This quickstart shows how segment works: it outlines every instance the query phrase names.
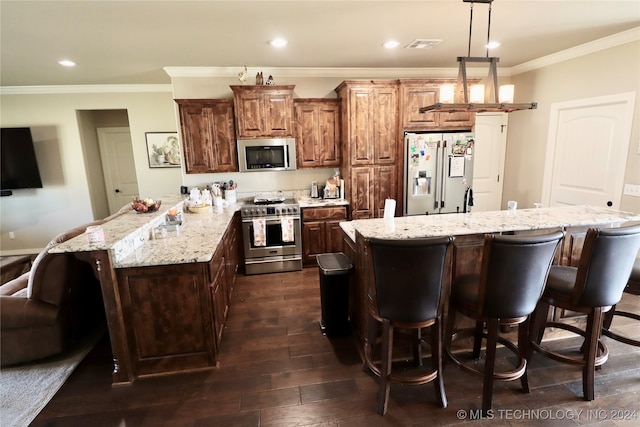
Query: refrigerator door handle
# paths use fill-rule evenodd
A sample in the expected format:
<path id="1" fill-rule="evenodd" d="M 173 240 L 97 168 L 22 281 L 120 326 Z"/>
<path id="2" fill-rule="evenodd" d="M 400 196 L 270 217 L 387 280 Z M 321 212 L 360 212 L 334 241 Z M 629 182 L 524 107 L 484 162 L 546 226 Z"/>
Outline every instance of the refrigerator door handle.
<path id="1" fill-rule="evenodd" d="M 447 160 L 446 140 L 444 140 L 442 146 L 442 156 L 441 154 L 442 163 L 440 179 L 441 183 L 440 192 L 441 190 L 440 199 L 440 208 L 445 208 L 446 182 L 446 178 L 445 180 L 447 164 L 446 158 Z"/>
<path id="2" fill-rule="evenodd" d="M 441 162 L 442 154 L 440 148 L 440 142 L 438 141 L 436 150 L 436 154 L 435 158 L 436 162 L 436 184 L 437 186 L 434 193 L 434 209 L 439 210 L 440 202 L 439 198 L 441 193 L 440 189 L 442 184 L 439 180 L 441 166 Z"/>

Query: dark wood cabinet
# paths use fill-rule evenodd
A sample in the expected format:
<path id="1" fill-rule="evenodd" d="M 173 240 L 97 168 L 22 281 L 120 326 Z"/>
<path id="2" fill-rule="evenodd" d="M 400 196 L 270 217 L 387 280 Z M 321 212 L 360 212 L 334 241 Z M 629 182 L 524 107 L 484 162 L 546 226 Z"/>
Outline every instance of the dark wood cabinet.
<path id="1" fill-rule="evenodd" d="M 283 137 L 293 137 L 293 85 L 284 86 L 254 85 L 248 86 L 231 86 L 234 96 L 234 103 L 237 134 L 238 138 Z"/>
<path id="2" fill-rule="evenodd" d="M 214 366 L 216 361 L 216 351 L 210 301 L 208 294 L 209 277 L 208 266 L 200 263 L 175 266 L 165 266 L 118 269 L 119 296 L 122 306 L 123 322 L 127 325 L 126 332 L 130 360 L 134 377 L 176 371 Z"/>
<path id="3" fill-rule="evenodd" d="M 357 219 L 378 218 L 383 217 L 385 202 L 386 199 L 396 199 L 397 177 L 397 171 L 395 166 L 370 166 L 366 167 L 354 167 L 351 171 L 351 197 L 352 219 Z"/>
<path id="4" fill-rule="evenodd" d="M 327 167 L 340 166 L 340 146 L 341 142 L 340 133 L 340 102 L 336 99 L 295 99 L 294 104 L 294 110 L 296 147 L 297 167 L 302 168 Z"/>
<path id="5" fill-rule="evenodd" d="M 345 82 L 336 89 L 340 98 L 346 101 L 344 134 L 348 143 L 350 165 L 392 164 L 396 161 L 398 103 L 397 98 L 397 84 L 393 82 Z"/>
<path id="6" fill-rule="evenodd" d="M 401 122 L 404 130 L 429 130 L 438 128 L 438 113 L 420 113 L 419 108 L 434 104 L 439 100 L 439 91 L 436 85 L 422 84 L 417 82 L 411 83 L 401 82 L 401 114 L 402 118 Z"/>
<path id="7" fill-rule="evenodd" d="M 210 264 L 211 271 L 210 276 L 212 279 L 209 285 L 209 289 L 211 297 L 211 305 L 213 308 L 213 322 L 215 334 L 215 339 L 216 349 L 219 349 L 222 338 L 225 322 L 229 308 L 229 283 L 226 268 L 226 257 L 224 256 L 225 248 L 219 247 Z"/>
<path id="8" fill-rule="evenodd" d="M 419 108 L 434 104 L 438 102 L 440 97 L 440 86 L 443 84 L 455 84 L 455 81 L 451 80 L 417 79 L 404 79 L 400 81 L 401 100 L 400 101 L 400 110 L 402 129 L 412 131 L 447 130 L 468 130 L 472 129 L 475 123 L 475 113 L 464 112 L 442 113 L 420 113 Z"/>
<path id="9" fill-rule="evenodd" d="M 185 167 L 186 173 L 198 173 L 231 172 L 238 170 L 236 147 L 236 139 L 233 114 L 233 100 L 214 99 L 210 100 L 203 100 L 180 99 L 175 101 L 178 105 Z"/>
<path id="10" fill-rule="evenodd" d="M 345 181 L 349 183 L 345 196 L 350 203 L 352 218 L 357 219 L 381 217 L 384 209 L 384 200 L 388 198 L 397 199 L 398 193 L 398 175 L 401 171 L 400 154 L 401 139 L 398 134 L 399 125 L 398 120 L 398 81 L 344 81 L 336 90 L 342 103 L 342 134 L 344 138 L 342 152 L 343 162 L 341 170 Z"/>
<path id="11" fill-rule="evenodd" d="M 303 261 L 304 265 L 316 265 L 316 256 L 323 253 L 342 252 L 343 245 L 342 232 L 339 223 L 346 220 L 347 214 L 345 206 L 327 207 L 302 208 L 302 231 L 303 253 Z"/>
<path id="12" fill-rule="evenodd" d="M 230 225 L 223 238 L 223 244 L 225 248 L 225 253 L 226 271 L 228 283 L 228 294 L 229 300 L 234 287 L 236 279 L 240 266 L 243 262 L 242 256 L 241 223 L 240 213 L 236 212 Z"/>
<path id="13" fill-rule="evenodd" d="M 132 377 L 212 367 L 217 365 L 217 358 L 226 320 L 230 307 L 230 298 L 241 258 L 239 234 L 240 216 L 236 213 L 211 260 L 207 262 L 116 269 L 118 297 L 121 302 L 122 318 L 124 325 L 126 345 Z"/>

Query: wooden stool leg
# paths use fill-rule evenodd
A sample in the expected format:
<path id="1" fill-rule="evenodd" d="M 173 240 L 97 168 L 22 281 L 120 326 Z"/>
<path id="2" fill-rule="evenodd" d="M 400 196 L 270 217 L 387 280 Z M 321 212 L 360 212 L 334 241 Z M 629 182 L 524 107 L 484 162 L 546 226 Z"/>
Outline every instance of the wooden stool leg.
<path id="1" fill-rule="evenodd" d="M 544 302 L 540 301 L 536 307 L 531 317 L 530 324 L 530 339 L 539 345 L 541 343 L 544 333 L 545 327 L 547 320 L 549 309 L 549 304 Z M 527 359 L 530 360 L 533 350 L 534 349 L 530 348 L 529 353 Z"/>
<path id="2" fill-rule="evenodd" d="M 498 327 L 499 327 L 497 319 L 490 319 L 487 323 L 487 336 L 486 357 L 484 371 L 483 396 L 482 401 L 482 409 L 483 415 L 486 415 L 491 408 L 492 402 L 493 385 L 495 368 L 496 351 L 497 343 Z"/>
<path id="3" fill-rule="evenodd" d="M 382 326 L 382 343 L 381 366 L 380 384 L 378 394 L 378 401 L 377 412 L 382 415 L 386 414 L 387 410 L 390 388 L 389 376 L 391 372 L 393 339 L 393 328 L 388 319 L 384 319 Z"/>
<path id="4" fill-rule="evenodd" d="M 437 377 L 433 382 L 436 396 L 441 407 L 446 409 L 447 405 L 447 400 L 444 387 L 443 374 L 443 363 L 442 340 L 442 327 L 441 316 L 436 321 L 436 323 L 431 326 L 431 347 L 432 369 L 437 371 Z"/>
<path id="5" fill-rule="evenodd" d="M 594 400 L 595 396 L 594 388 L 595 382 L 595 362 L 598 352 L 598 341 L 600 337 L 600 332 L 602 327 L 603 317 L 602 308 L 598 307 L 587 316 L 586 335 L 584 346 L 584 355 L 586 363 L 583 369 L 583 389 L 584 399 L 588 401 Z"/>
<path id="6" fill-rule="evenodd" d="M 523 360 L 527 360 L 527 356 L 529 355 L 530 351 L 529 349 L 530 345 L 529 330 L 530 332 L 530 316 L 525 321 L 518 325 L 518 351 L 519 363 Z M 528 377 L 527 373 L 528 369 L 527 365 L 523 374 L 520 378 L 522 388 L 525 393 L 529 393 L 530 391 L 528 381 Z"/>

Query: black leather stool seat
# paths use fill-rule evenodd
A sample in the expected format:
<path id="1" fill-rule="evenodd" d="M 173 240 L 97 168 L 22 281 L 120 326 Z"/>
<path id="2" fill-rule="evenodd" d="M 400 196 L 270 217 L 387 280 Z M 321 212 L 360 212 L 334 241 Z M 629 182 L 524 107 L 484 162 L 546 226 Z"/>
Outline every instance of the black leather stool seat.
<path id="1" fill-rule="evenodd" d="M 595 399 L 595 368 L 604 364 L 608 357 L 608 349 L 600 338 L 603 332 L 605 313 L 618 303 L 627 284 L 640 247 L 640 225 L 615 228 L 591 228 L 587 231 L 580 259 L 577 267 L 553 266 L 550 271 L 546 288 L 533 315 L 531 335 L 532 339 L 530 352 L 534 350 L 556 361 L 581 366 L 583 371 L 582 379 L 584 399 L 589 401 Z M 551 350 L 541 344 L 546 326 L 560 328 L 585 337 L 579 356 Z M 587 318 L 586 328 L 582 329 L 563 321 L 547 321 L 550 306 L 585 314 Z"/>
<path id="2" fill-rule="evenodd" d="M 442 373 L 442 342 L 443 282 L 445 275 L 446 260 L 450 257 L 452 236 L 417 239 L 370 239 L 369 243 L 373 262 L 374 282 L 368 288 L 369 314 L 368 336 L 365 342 L 364 358 L 366 367 L 379 377 L 379 386 L 377 412 L 382 415 L 386 414 L 389 399 L 390 383 L 417 385 L 433 382 L 437 400 L 442 408 L 447 406 Z M 394 369 L 394 332 L 395 328 L 411 331 L 410 337 L 414 364 L 405 370 Z M 421 335 L 427 327 L 430 331 L 431 369 L 422 368 L 421 346 L 424 342 Z M 380 363 L 373 359 L 373 350 L 380 342 Z M 381 325 L 381 334 L 378 334 L 378 325 Z"/>
<path id="3" fill-rule="evenodd" d="M 529 316 L 534 310 L 543 290 L 548 273 L 556 251 L 564 233 L 559 231 L 550 234 L 530 236 L 514 235 L 504 236 L 486 235 L 483 250 L 481 271 L 479 275 L 464 275 L 456 278 L 452 284 L 445 340 L 445 350 L 450 359 L 459 367 L 467 372 L 484 376 L 482 410 L 486 414 L 491 408 L 494 380 L 505 381 L 520 379 L 523 390 L 529 392 L 529 387 L 526 372 L 529 337 Z M 474 335 L 472 357 L 479 358 L 483 338 L 486 338 L 486 358 L 484 366 L 463 362 L 460 356 L 451 351 L 451 342 L 464 335 Z M 503 344 L 518 356 L 517 366 L 513 370 L 496 372 L 495 367 L 497 342 Z M 476 321 L 476 327 L 454 331 L 456 311 Z M 500 326 L 518 326 L 518 341 L 517 345 L 499 335 Z"/>

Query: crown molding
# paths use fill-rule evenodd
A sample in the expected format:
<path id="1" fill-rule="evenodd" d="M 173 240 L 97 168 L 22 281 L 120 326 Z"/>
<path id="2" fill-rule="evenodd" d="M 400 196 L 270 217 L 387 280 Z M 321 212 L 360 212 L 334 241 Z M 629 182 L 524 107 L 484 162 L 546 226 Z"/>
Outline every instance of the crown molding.
<path id="1" fill-rule="evenodd" d="M 285 77 L 292 78 L 343 78 L 347 79 L 366 78 L 398 78 L 409 77 L 413 78 L 420 77 L 449 77 L 457 74 L 457 68 L 341 68 L 265 67 L 256 66 L 247 68 L 249 75 L 262 71 L 265 76 L 276 75 L 280 78 Z M 221 78 L 236 77 L 242 67 L 164 67 L 165 72 L 172 78 Z"/>
<path id="2" fill-rule="evenodd" d="M 60 85 L 26 86 L 10 86 L 0 87 L 0 95 L 29 94 L 61 94 L 114 93 L 130 93 L 153 92 L 172 92 L 174 87 L 170 84 L 132 84 L 128 85 L 125 84 L 121 85 Z"/>
<path id="3" fill-rule="evenodd" d="M 280 77 L 329 78 L 358 79 L 363 78 L 457 78 L 458 68 L 305 68 L 283 67 L 247 67 L 250 73 L 261 71 L 266 75 L 273 74 Z M 548 66 L 631 42 L 640 40 L 640 26 L 628 30 L 508 68 L 498 68 L 498 74 L 502 76 L 512 76 Z M 10 86 L 0 87 L 0 95 L 23 94 L 123 93 L 160 92 L 173 92 L 173 84 L 133 84 L 131 85 L 86 85 Z M 163 67 L 164 71 L 172 78 L 223 78 L 236 77 L 241 67 Z M 486 68 L 467 68 L 470 77 L 485 77 Z"/>
<path id="4" fill-rule="evenodd" d="M 518 65 L 511 67 L 511 75 L 516 75 L 522 73 L 549 66 L 592 53 L 611 48 L 634 41 L 640 40 L 640 27 L 636 27 L 619 33 L 577 46 Z"/>

